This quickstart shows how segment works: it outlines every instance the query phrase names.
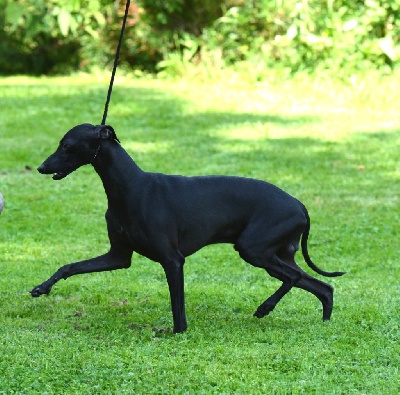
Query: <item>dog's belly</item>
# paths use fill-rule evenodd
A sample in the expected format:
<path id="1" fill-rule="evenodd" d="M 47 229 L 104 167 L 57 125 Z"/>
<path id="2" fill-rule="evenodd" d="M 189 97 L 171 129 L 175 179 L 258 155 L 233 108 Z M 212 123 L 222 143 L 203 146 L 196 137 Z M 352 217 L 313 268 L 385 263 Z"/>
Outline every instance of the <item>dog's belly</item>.
<path id="1" fill-rule="evenodd" d="M 238 223 L 236 224 L 223 224 L 225 225 L 215 229 L 210 227 L 210 225 L 202 227 L 198 227 L 190 229 L 186 232 L 180 232 L 178 243 L 179 250 L 184 257 L 191 255 L 202 248 L 208 245 L 223 243 L 235 244 L 243 229 L 243 225 Z"/>

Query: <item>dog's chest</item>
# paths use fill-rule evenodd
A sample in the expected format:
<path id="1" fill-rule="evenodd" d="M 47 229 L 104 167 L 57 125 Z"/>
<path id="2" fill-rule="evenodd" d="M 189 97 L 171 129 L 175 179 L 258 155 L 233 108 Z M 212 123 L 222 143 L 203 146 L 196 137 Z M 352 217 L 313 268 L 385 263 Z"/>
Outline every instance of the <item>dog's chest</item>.
<path id="1" fill-rule="evenodd" d="M 146 226 L 136 218 L 130 218 L 126 216 L 121 216 L 108 212 L 107 213 L 106 217 L 110 234 L 110 239 L 116 239 L 120 244 L 127 245 L 134 251 L 151 259 L 155 258 L 151 251 L 155 248 L 152 248 L 148 235 L 146 231 Z"/>

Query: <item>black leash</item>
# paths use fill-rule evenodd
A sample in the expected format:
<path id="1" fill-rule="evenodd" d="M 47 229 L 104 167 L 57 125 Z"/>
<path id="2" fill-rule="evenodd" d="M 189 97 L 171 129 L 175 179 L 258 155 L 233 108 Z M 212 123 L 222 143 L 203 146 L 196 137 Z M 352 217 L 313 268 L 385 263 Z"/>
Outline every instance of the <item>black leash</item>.
<path id="1" fill-rule="evenodd" d="M 114 80 L 115 75 L 119 59 L 121 46 L 124 32 L 130 5 L 130 0 L 127 0 L 125 11 L 119 39 L 118 45 L 115 57 L 114 64 L 113 68 L 110 82 L 106 101 L 102 120 L 101 125 L 105 125 L 106 120 L 107 116 L 108 108 L 110 102 Z"/>

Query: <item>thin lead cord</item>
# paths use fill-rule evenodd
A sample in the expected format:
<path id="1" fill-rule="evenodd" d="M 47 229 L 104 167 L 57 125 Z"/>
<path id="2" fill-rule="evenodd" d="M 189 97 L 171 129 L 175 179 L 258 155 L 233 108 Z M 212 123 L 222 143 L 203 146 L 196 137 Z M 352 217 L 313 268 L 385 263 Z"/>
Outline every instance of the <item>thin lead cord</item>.
<path id="1" fill-rule="evenodd" d="M 115 75 L 119 59 L 121 46 L 124 32 L 128 15 L 130 6 L 130 0 L 127 0 L 125 11 L 119 39 L 118 45 L 115 57 L 112 73 L 110 82 L 106 101 L 102 120 L 101 125 L 105 125 L 106 120 L 108 111 L 108 107 L 110 102 Z"/>

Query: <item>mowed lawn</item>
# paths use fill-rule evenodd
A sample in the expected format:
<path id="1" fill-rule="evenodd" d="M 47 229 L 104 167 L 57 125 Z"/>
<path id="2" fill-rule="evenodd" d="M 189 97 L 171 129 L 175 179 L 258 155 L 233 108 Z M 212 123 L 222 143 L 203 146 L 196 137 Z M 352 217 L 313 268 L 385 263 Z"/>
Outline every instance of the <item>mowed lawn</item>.
<path id="1" fill-rule="evenodd" d="M 398 78 L 357 77 L 345 82 L 305 77 L 257 84 L 243 83 L 239 80 L 211 82 L 117 79 L 107 121 L 114 127 L 124 147 L 144 170 L 187 175 L 206 174 L 238 175 L 268 180 L 298 198 L 307 206 L 311 217 L 310 254 L 317 265 L 327 271 L 347 271 L 346 276 L 330 279 L 310 272 L 299 252 L 296 259 L 303 269 L 335 287 L 334 311 L 330 322 L 323 322 L 321 305 L 314 295 L 294 288 L 270 315 L 260 320 L 252 316 L 257 307 L 280 286 L 280 282 L 242 261 L 230 245 L 209 246 L 185 260 L 185 277 L 188 332 L 171 335 L 172 321 L 167 284 L 161 266 L 134 253 L 131 269 L 77 276 L 56 284 L 50 295 L 33 300 L 27 292 L 50 276 L 61 265 L 102 254 L 109 248 L 104 217 L 107 204 L 100 180 L 89 164 L 58 183 L 36 171 L 36 167 L 52 152 L 65 132 L 81 122 L 100 124 L 109 77 L 80 76 L 60 78 L 0 78 L 0 187 L 7 204 L 0 218 L 0 394 L 400 394 L 400 333 L 399 202 L 400 84 Z"/>

